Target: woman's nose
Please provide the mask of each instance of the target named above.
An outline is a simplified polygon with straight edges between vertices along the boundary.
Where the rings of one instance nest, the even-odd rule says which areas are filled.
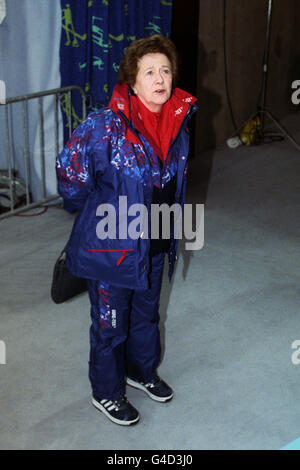
[[[163,83],[164,79],[163,75],[160,73],[158,73],[156,78],[156,82],[159,83]]]

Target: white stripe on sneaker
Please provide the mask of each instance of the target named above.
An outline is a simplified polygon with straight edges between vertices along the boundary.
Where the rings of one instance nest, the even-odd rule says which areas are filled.
[[[127,377],[126,380],[127,384],[133,387],[141,390],[147,393],[149,397],[156,401],[161,402],[165,402],[170,400],[173,396],[173,391],[169,396],[163,397],[161,397],[152,393],[151,392],[151,387],[147,388],[148,383],[146,385],[143,383],[135,381],[134,380]]]
[[[108,419],[117,424],[123,425],[127,426],[135,423],[139,421],[140,417],[138,413],[137,412],[137,417],[129,421],[123,420],[113,416],[108,412],[116,408],[116,405],[114,404],[108,409],[102,404],[105,403],[109,401],[110,400],[104,399],[98,402],[93,396],[92,399],[92,403],[97,409],[105,414],[108,418]]]

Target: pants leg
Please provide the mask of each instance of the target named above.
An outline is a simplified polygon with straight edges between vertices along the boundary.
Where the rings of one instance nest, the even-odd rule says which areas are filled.
[[[126,344],[126,368],[128,376],[144,382],[149,382],[155,377],[161,354],[160,334],[158,326],[159,322],[159,302],[163,273],[165,254],[161,253],[152,257],[151,259],[149,279],[150,284],[150,288],[146,290],[134,290],[131,305],[129,332]]]
[[[165,255],[159,254],[151,258],[149,279],[150,288],[146,290],[134,290],[116,287],[102,281],[87,280],[88,290],[91,303],[91,315],[89,377],[93,391],[99,398],[116,399],[125,392],[125,376],[127,372],[130,377],[147,382],[154,378],[159,363],[161,350],[160,343],[160,334],[158,326],[159,320],[159,303]]]
[[[131,300],[133,291],[129,289],[124,289],[112,286],[106,283],[100,281],[88,280],[87,282],[91,305],[91,318],[92,322],[90,330],[90,346],[89,377],[93,392],[101,398],[116,399],[125,392],[125,344],[128,334],[128,326]]]

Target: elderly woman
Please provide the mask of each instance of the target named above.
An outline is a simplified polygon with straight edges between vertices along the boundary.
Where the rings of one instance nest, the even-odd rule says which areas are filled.
[[[184,204],[189,136],[186,123],[197,108],[194,97],[175,86],[177,77],[177,58],[175,46],[171,40],[159,34],[132,42],[126,51],[119,68],[119,81],[114,90],[109,106],[91,114],[78,126],[64,149],[57,158],[58,193],[64,198],[64,207],[70,212],[79,211],[67,247],[67,266],[74,275],[87,279],[91,310],[89,377],[91,384],[93,405],[115,423],[126,426],[139,421],[139,413],[128,401],[125,394],[125,383],[146,392],[149,397],[158,402],[165,402],[173,398],[173,391],[157,374],[161,351],[159,328],[159,300],[162,281],[165,254],[168,254],[170,280],[172,275],[176,256],[177,241],[172,220],[168,239],[162,233],[162,220],[156,228],[156,235],[151,238],[151,204]]]

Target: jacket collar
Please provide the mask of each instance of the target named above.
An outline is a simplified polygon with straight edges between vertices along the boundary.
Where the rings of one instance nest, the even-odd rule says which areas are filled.
[[[137,98],[132,89],[127,84],[123,83],[121,84],[117,84],[114,88],[111,100],[109,104],[109,108],[126,120],[129,127],[132,127],[142,134],[147,138],[148,136],[142,121],[138,108]],[[173,122],[171,139],[173,140],[176,136],[190,108],[197,100],[195,97],[179,88],[175,88],[170,98],[163,107],[162,113],[168,116],[168,119],[172,118]],[[135,143],[141,143],[137,137],[133,132],[129,132],[127,138]],[[167,118],[165,125],[168,125]]]

